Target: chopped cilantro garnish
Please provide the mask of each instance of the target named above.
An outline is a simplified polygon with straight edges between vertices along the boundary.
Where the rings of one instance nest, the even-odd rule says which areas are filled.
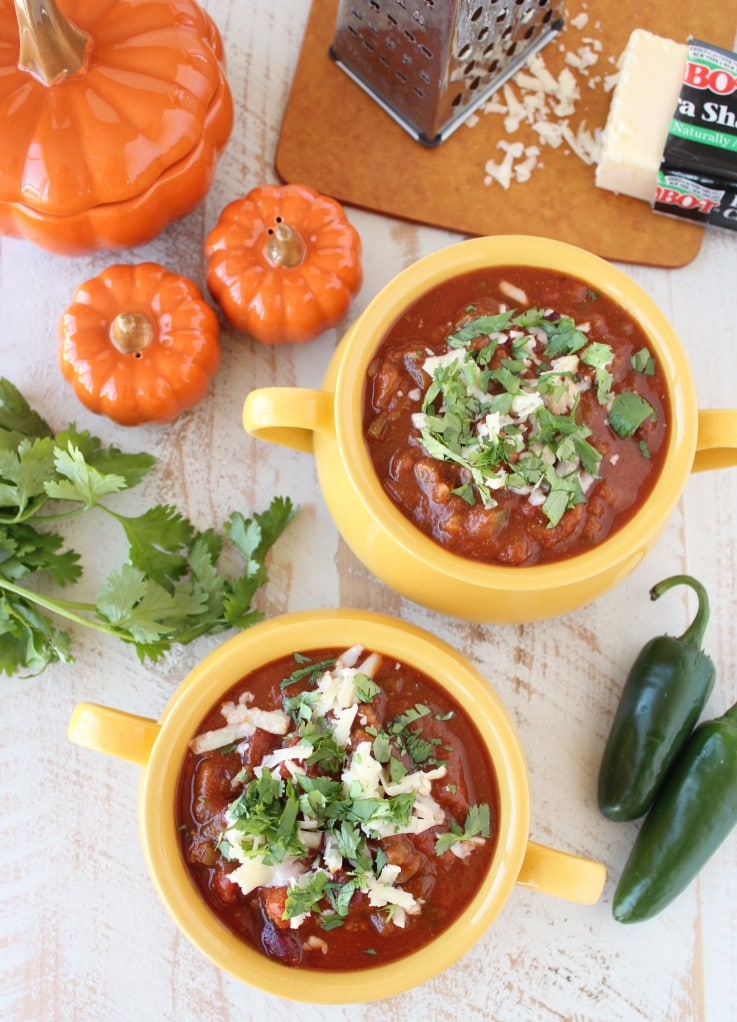
[[[622,391],[615,396],[609,414],[609,421],[612,429],[621,437],[631,437],[641,425],[649,418],[655,419],[655,411],[647,401],[639,395],[631,391]]]
[[[335,665],[335,658],[330,658],[315,662],[312,661],[307,657],[301,654],[294,654],[293,658],[295,662],[307,664],[305,666],[296,669],[286,678],[279,684],[282,690],[306,679],[313,686],[324,671],[329,670]]]
[[[539,324],[549,337],[545,349],[545,354],[549,359],[565,354],[571,354],[577,352],[588,343],[587,335],[575,327],[574,321],[569,317],[564,316],[555,321],[543,320]]]
[[[396,718],[397,722],[404,726],[420,719],[430,714],[430,708],[424,704],[417,703],[407,710],[401,715]]]
[[[257,765],[238,774],[244,790],[227,806],[223,830],[216,845],[223,858],[238,865],[232,876],[244,891],[251,890],[264,867],[277,866],[288,876],[283,919],[301,921],[302,916],[313,915],[324,931],[339,927],[348,915],[355,896],[367,896],[389,920],[405,911],[406,898],[413,896],[406,890],[399,901],[391,889],[402,885],[381,842],[394,834],[415,833],[418,820],[423,826],[427,808],[422,778],[407,775],[440,766],[438,750],[451,751],[447,740],[434,734],[435,721],[450,719],[455,711],[439,712],[421,701],[408,706],[393,719],[371,729],[373,741],[360,740],[354,749],[343,730],[338,740],[344,710],[355,713],[359,703],[382,692],[378,683],[355,669],[346,695],[345,675],[335,687],[331,667],[320,661],[320,675],[313,689],[289,696],[282,687],[281,704],[290,711],[294,728],[285,735],[275,766]],[[463,826],[451,822],[453,841],[481,834],[484,828],[475,806]],[[313,671],[319,664],[301,654],[293,658],[300,671]],[[446,773],[442,770],[431,778],[432,783]]]
[[[450,830],[440,835],[436,840],[435,849],[436,854],[440,855],[447,851],[455,844],[460,841],[465,841],[477,836],[485,838],[490,837],[490,814],[489,805],[484,804],[471,805],[464,825],[462,829],[454,820],[451,824]]]
[[[302,883],[298,882],[288,888],[285,904],[284,918],[289,919],[312,911],[325,896],[325,891],[328,881],[328,875],[324,872],[318,872],[307,875],[307,880]]]
[[[336,914],[326,914],[321,915],[319,925],[322,930],[329,931],[337,928],[343,925],[346,919]]]
[[[495,490],[504,489],[543,496],[539,504],[552,529],[571,508],[586,500],[587,477],[598,478],[602,454],[590,441],[591,429],[580,420],[579,394],[590,386],[592,372],[597,402],[609,409],[611,426],[622,437],[630,436],[653,411],[639,395],[618,391],[613,374],[614,350],[610,344],[590,340],[585,329],[580,329],[570,316],[556,316],[537,307],[493,316],[478,316],[447,338],[449,353],[432,357],[431,381],[424,395],[421,416],[416,424],[421,444],[430,457],[455,464],[460,470],[452,494],[472,506],[479,500],[487,510],[496,507]],[[654,364],[646,347],[633,357],[633,364],[641,372],[654,372]]]
[[[610,365],[614,358],[614,352],[610,345],[598,342],[590,343],[581,356],[581,360],[586,364],[594,368],[602,368]]]
[[[488,335],[505,329],[514,315],[513,310],[499,314],[478,317],[462,328],[448,337],[448,347],[462,347],[478,337]]]
[[[358,672],[354,678],[354,683],[358,696],[359,701],[365,703],[371,702],[381,691],[381,687],[365,674]]]
[[[655,362],[648,348],[645,346],[635,353],[630,360],[632,367],[635,371],[643,373],[647,375],[653,375],[655,371]]]
[[[379,731],[374,739],[372,749],[374,757],[379,763],[386,763],[390,761],[391,756],[392,744],[389,736],[383,731]]]

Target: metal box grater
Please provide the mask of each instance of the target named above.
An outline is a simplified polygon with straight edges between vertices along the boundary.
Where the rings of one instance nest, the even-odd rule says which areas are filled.
[[[377,0],[340,0],[334,38],[330,48],[331,59],[396,121],[418,141],[430,147],[443,141],[535,52],[557,35],[564,28],[562,0]]]

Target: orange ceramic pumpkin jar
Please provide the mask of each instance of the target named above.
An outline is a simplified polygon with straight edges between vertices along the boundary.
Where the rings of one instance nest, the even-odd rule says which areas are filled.
[[[0,0],[0,233],[25,238],[53,251],[71,254],[106,248],[122,248],[145,242],[198,204],[210,188],[217,160],[230,134],[233,118],[232,97],[225,77],[222,41],[213,20],[192,0],[38,0]]]

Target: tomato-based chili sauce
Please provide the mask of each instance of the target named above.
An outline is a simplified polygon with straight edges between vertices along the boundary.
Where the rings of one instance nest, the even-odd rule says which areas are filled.
[[[206,904],[232,932],[268,956],[287,965],[311,969],[363,969],[398,959],[429,943],[458,917],[477,891],[494,855],[498,817],[498,791],[493,767],[475,724],[448,694],[423,673],[393,659],[353,647],[349,650],[321,649],[278,659],[245,677],[226,694],[201,723],[187,753],[178,781],[177,820],[185,866]]]
[[[418,299],[388,331],[368,369],[364,396],[364,436],[377,476],[390,499],[416,527],[446,549],[462,557],[489,564],[526,566],[564,559],[588,551],[630,520],[650,493],[662,467],[669,427],[670,409],[664,375],[648,347],[647,334],[623,308],[579,279],[556,271],[512,266],[473,272],[448,280]]]

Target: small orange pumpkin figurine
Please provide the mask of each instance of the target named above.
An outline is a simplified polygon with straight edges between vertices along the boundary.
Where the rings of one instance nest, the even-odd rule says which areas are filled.
[[[218,317],[194,283],[152,262],[135,265],[114,265],[79,287],[59,322],[59,360],[63,375],[70,381],[78,398],[90,410],[126,427],[151,422],[168,422],[203,399],[220,360]]]
[[[232,99],[225,76],[222,42],[215,24],[193,0],[65,0],[0,0],[0,233],[23,237],[54,251],[69,254],[135,245],[151,239],[172,221],[193,209],[209,190],[217,160],[229,136],[233,118]]]
[[[225,207],[216,226],[206,238],[207,286],[230,324],[266,344],[305,343],[341,320],[362,282],[360,237],[348,221],[340,203],[304,185],[261,186]]]

